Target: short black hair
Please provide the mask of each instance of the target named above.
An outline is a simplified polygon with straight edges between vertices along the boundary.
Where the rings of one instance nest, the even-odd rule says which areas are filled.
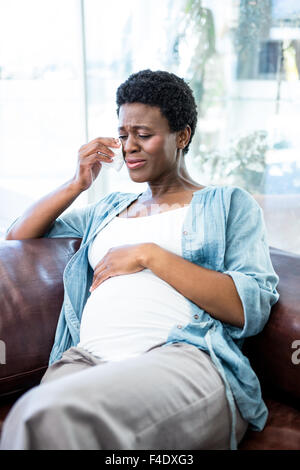
[[[185,80],[172,73],[165,71],[153,71],[146,69],[130,75],[127,80],[118,87],[116,95],[117,111],[118,117],[120,108],[123,104],[130,103],[141,103],[160,108],[162,115],[168,120],[170,131],[175,132],[183,130],[189,125],[191,129],[191,135],[189,143],[183,150],[183,154],[187,154],[197,123],[197,107],[192,90]]]

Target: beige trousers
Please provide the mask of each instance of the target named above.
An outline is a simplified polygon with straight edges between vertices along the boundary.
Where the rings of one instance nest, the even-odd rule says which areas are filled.
[[[163,347],[157,347],[139,356],[117,362],[105,362],[80,348],[72,348],[65,352],[61,360],[49,367],[40,385],[32,389],[21,397],[13,407],[4,423],[0,447],[2,449],[103,450],[139,450],[143,449],[168,450],[229,449],[231,425],[231,417],[222,380],[209,355],[192,345],[184,343],[176,343]],[[237,443],[241,440],[247,429],[247,424],[241,417],[237,409]]]

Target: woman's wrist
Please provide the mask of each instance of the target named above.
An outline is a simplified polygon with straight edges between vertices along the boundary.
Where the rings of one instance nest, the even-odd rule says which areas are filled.
[[[75,197],[79,196],[85,189],[82,188],[78,182],[73,178],[67,182],[66,185],[66,186],[68,189],[74,196]]]
[[[155,254],[155,249],[156,251],[157,246],[155,243],[151,242],[146,242],[148,243],[143,243],[139,246],[138,253],[138,260],[139,264],[145,268],[147,268],[151,264],[151,260]]]

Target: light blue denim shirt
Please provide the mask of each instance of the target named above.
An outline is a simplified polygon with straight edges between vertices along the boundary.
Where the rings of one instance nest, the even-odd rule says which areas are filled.
[[[258,431],[264,428],[268,412],[261,395],[260,383],[248,360],[241,351],[244,338],[255,335],[261,331],[269,318],[271,307],[277,302],[279,295],[276,289],[279,279],[274,270],[271,262],[262,210],[251,195],[240,187],[224,186],[208,186],[193,193],[193,197],[185,217],[182,229],[182,254],[185,259],[200,266],[228,274],[233,280],[243,305],[245,319],[243,328],[236,327],[213,318],[209,313],[190,301],[190,321],[179,328],[175,325],[169,333],[166,345],[175,342],[185,342],[190,343],[209,353],[223,380],[232,417],[231,449],[237,448],[235,433],[236,418],[235,409],[236,403],[242,416],[249,424],[250,428]],[[113,192],[96,203],[80,209],[74,209],[59,216],[44,237],[82,237],[81,247],[73,256],[65,268],[63,277],[65,293],[64,300],[57,327],[54,345],[50,357],[50,364],[59,359],[65,350],[79,343],[81,316],[86,302],[90,294],[89,290],[93,277],[93,272],[88,261],[88,248],[98,232],[104,228],[113,218],[128,206],[142,194]],[[204,238],[199,235],[204,232]]]

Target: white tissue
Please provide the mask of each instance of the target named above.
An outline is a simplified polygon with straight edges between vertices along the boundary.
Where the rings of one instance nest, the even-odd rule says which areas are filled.
[[[123,166],[124,162],[124,159],[122,150],[122,146],[121,144],[119,148],[113,148],[109,147],[111,151],[115,154],[112,161],[110,162],[105,162],[101,161],[101,165],[107,168],[112,169],[113,169],[119,172]]]

